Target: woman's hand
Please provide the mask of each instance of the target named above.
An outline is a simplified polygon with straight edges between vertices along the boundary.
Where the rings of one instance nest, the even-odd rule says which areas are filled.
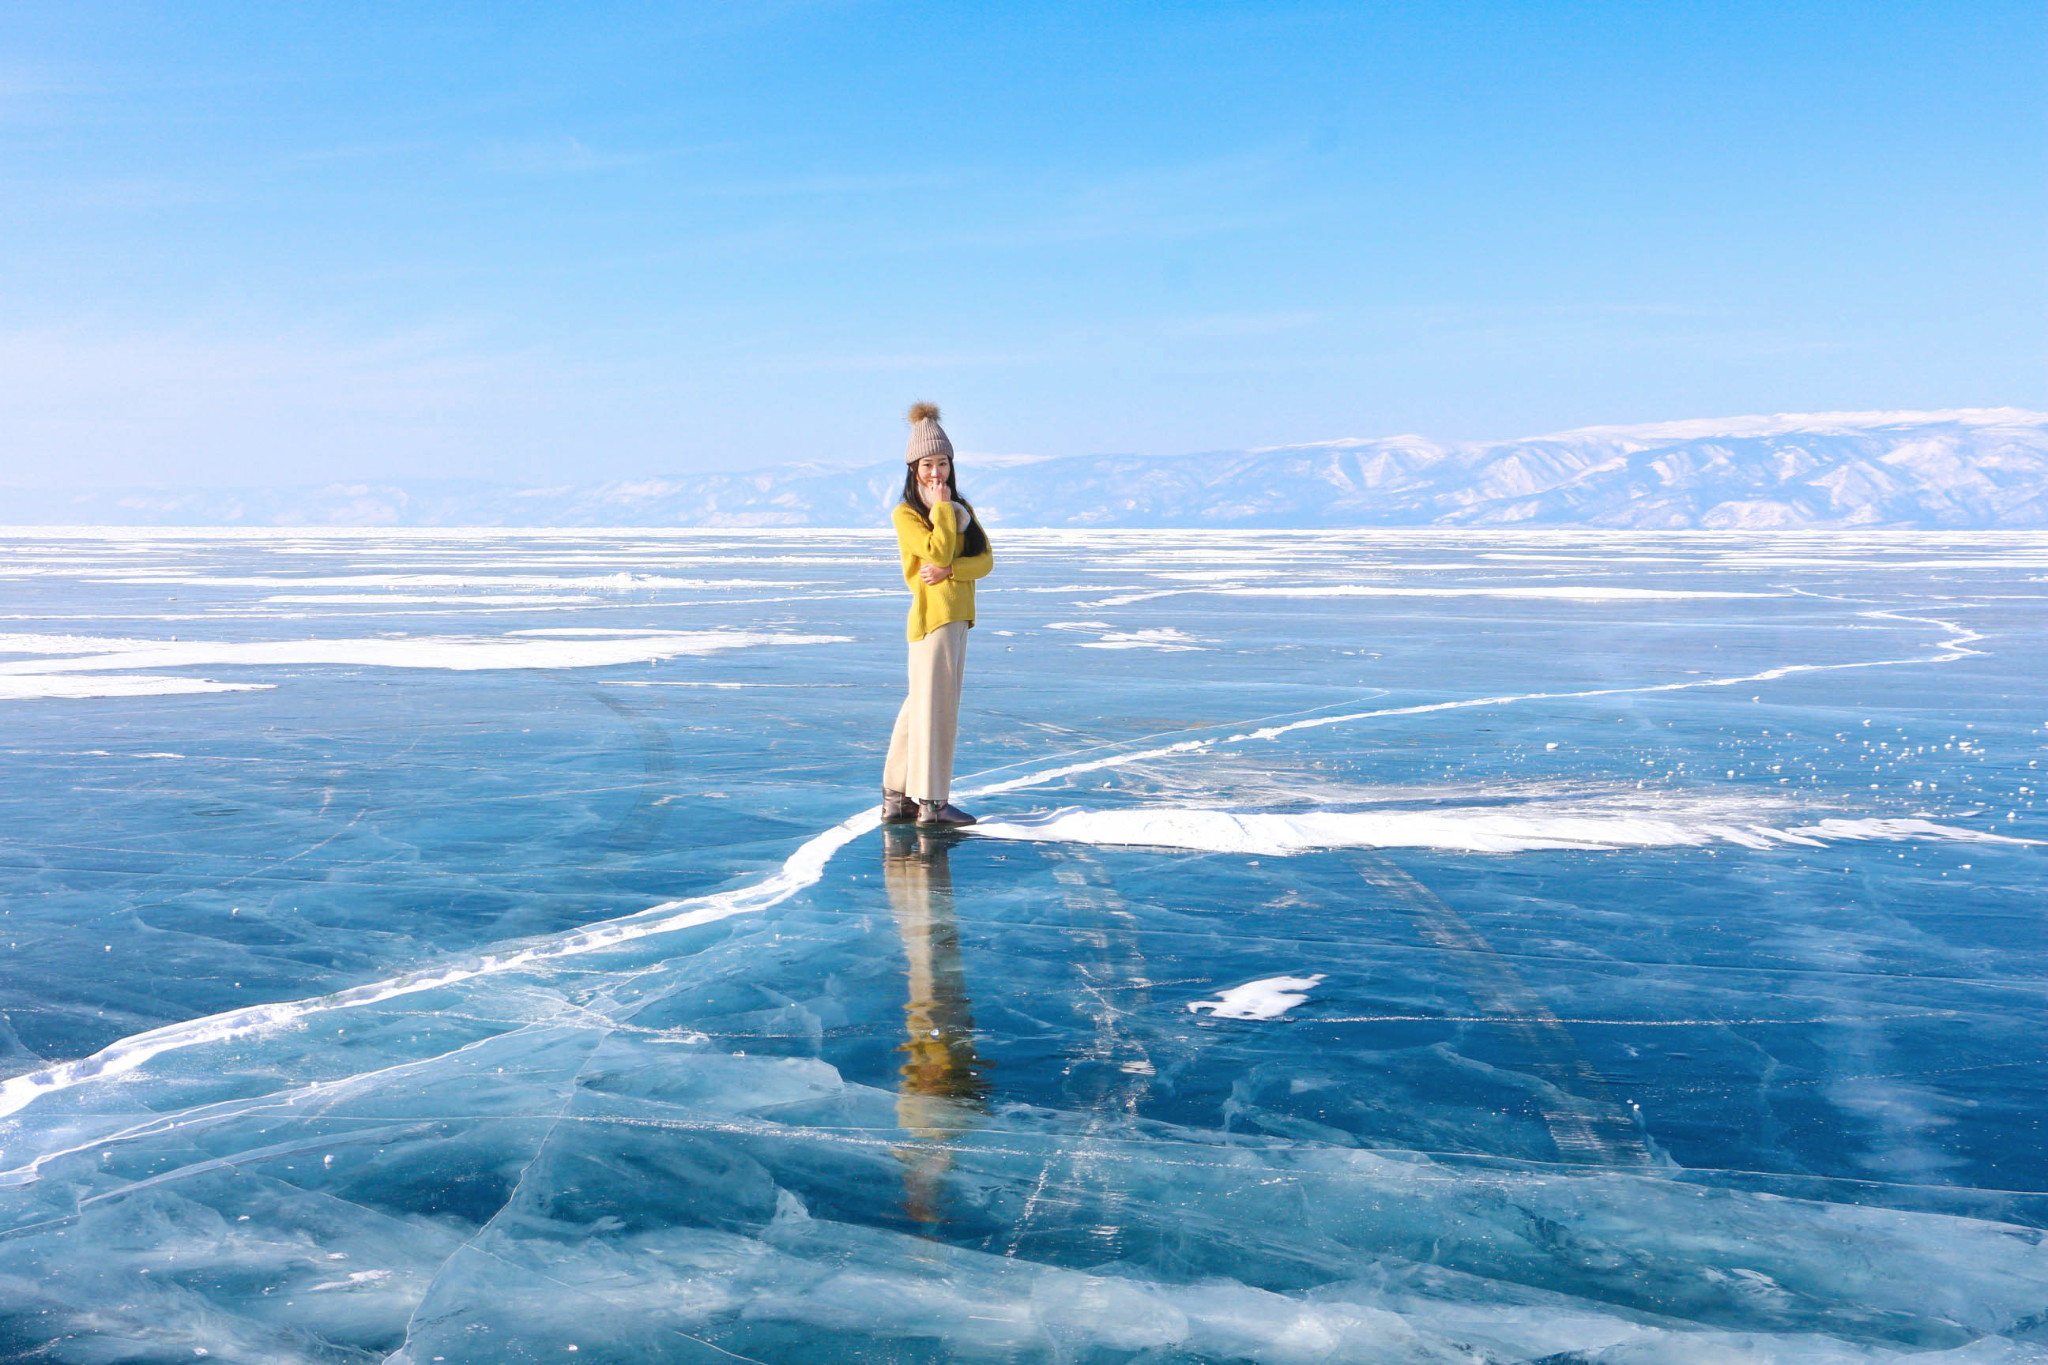
[[[952,567],[933,564],[924,564],[919,571],[919,576],[926,585],[933,585],[950,579],[953,575]]]
[[[944,456],[925,456],[917,462],[917,476],[919,491],[928,508],[950,502],[951,460]]]

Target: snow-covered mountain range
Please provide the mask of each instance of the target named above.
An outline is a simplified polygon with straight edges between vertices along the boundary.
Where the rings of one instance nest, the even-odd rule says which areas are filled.
[[[2048,526],[2048,413],[2003,408],[1941,411],[1801,414],[1590,428],[1513,441],[1443,444],[1412,435],[1176,456],[960,457],[962,488],[993,524],[1020,527],[1302,528],[1468,526],[1747,529],[1854,527],[1982,529]],[[879,524],[900,488],[902,465],[891,459],[856,470],[797,464],[754,472],[539,488],[461,481],[202,490],[126,489],[0,489],[0,524],[523,526],[847,526]]]

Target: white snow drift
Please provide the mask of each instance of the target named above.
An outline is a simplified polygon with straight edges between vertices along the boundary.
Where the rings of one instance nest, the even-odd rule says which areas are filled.
[[[1835,841],[1915,839],[2010,844],[2031,842],[1916,818],[1832,818],[1782,827],[1730,818],[1713,819],[1669,810],[1445,808],[1414,810],[1307,811],[1286,813],[1162,807],[1098,810],[1067,807],[1040,816],[986,819],[971,831],[980,838],[1180,849],[1277,857],[1340,848],[1419,848],[1490,853],[1562,849],[1602,850],[1728,843],[1756,849],[1789,846],[1819,847]]]
[[[347,666],[468,671],[496,669],[561,669],[603,667],[748,648],[848,642],[848,636],[738,631],[647,631],[617,634],[560,636],[523,632],[507,635],[427,635],[240,641],[208,640],[189,641],[36,634],[0,634],[0,700],[39,697],[96,697],[246,690],[266,684],[216,682],[208,679],[141,675],[88,681],[80,675],[146,670],[256,666]]]

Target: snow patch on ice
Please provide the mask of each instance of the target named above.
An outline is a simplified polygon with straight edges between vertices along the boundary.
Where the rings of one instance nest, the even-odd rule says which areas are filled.
[[[1082,643],[1079,647],[1101,649],[1137,649],[1146,648],[1169,652],[1182,652],[1198,650],[1212,641],[1170,627],[1117,631],[1110,623],[1093,621],[1046,622],[1045,629],[1076,632],[1101,632],[1096,641]]]
[[[1227,586],[1178,588],[1123,594],[1076,605],[1094,608],[1127,605],[1172,596],[1200,594],[1251,597],[1314,598],[1364,597],[1465,598],[1473,597],[1552,600],[1575,602],[1610,602],[1783,597],[1786,593],[1635,588],[1607,585],[1485,586],[1398,587],[1360,584],[1301,584],[1289,586]]]
[[[491,605],[495,606],[585,603],[599,600],[588,595],[484,594],[447,595],[392,592],[388,593],[276,594],[265,596],[262,601],[268,604],[330,605],[371,604]]]
[[[1829,841],[1918,839],[2022,845],[2035,842],[1916,819],[1826,819],[1810,824],[1779,827],[1727,818],[1710,820],[1672,812],[1607,810],[1506,810],[1490,807],[1276,813],[1220,809],[1148,807],[1106,810],[1067,807],[1036,816],[986,818],[969,832],[977,838],[1168,848],[1250,855],[1283,856],[1336,848],[1421,848],[1480,853],[1694,846],[1724,843],[1757,849],[1791,846],[1823,847]]]
[[[686,578],[625,572],[602,575],[567,576],[522,574],[490,575],[468,574],[357,574],[324,576],[228,575],[165,572],[154,568],[99,570],[78,575],[85,581],[162,586],[309,588],[492,588],[521,590],[625,592],[660,589],[783,588],[801,585],[791,581],[736,578]]]
[[[1094,649],[1151,649],[1168,652],[1184,652],[1200,650],[1203,646],[1201,637],[1192,636],[1174,628],[1150,628],[1133,631],[1105,633],[1096,641],[1082,643],[1079,647]]]
[[[1217,999],[1189,1002],[1186,1008],[1192,1013],[1207,1011],[1215,1018],[1269,1020],[1281,1017],[1293,1008],[1306,1002],[1309,991],[1325,979],[1323,973],[1305,977],[1278,977],[1259,979],[1219,992]]]
[[[1789,597],[1786,593],[1707,590],[1650,589],[1608,585],[1489,586],[1473,587],[1392,587],[1376,585],[1338,584],[1283,587],[1244,587],[1195,591],[1213,591],[1235,596],[1378,597],[1490,597],[1584,601],[1612,601]]]
[[[200,678],[158,675],[128,675],[85,677],[63,674],[42,674],[21,676],[0,676],[0,701],[60,699],[122,698],[266,690],[274,685],[263,683],[226,683]]]
[[[550,636],[420,636],[256,641],[120,639],[88,636],[0,635],[0,653],[35,654],[41,658],[0,662],[0,698],[56,696],[120,696],[183,692],[247,690],[257,684],[227,684],[170,677],[84,681],[73,675],[106,671],[189,667],[330,665],[454,670],[591,668],[756,647],[847,643],[848,636],[731,631],[644,631],[620,636],[558,638]]]
[[[391,1277],[393,1272],[387,1269],[374,1269],[350,1273],[345,1279],[320,1283],[312,1286],[304,1292],[313,1293],[335,1290],[354,1290],[374,1285]]]
[[[1921,838],[1960,842],[2033,845],[2039,841],[2016,838],[1913,818],[1870,818],[1858,819],[1828,818],[1811,825],[1793,827],[1785,833],[1822,840],[1891,840]],[[1974,815],[1980,812],[1971,811],[1960,814]]]

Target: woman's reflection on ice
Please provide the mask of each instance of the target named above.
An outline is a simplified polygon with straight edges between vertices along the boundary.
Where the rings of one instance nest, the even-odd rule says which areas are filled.
[[[930,1225],[945,1221],[943,1198],[945,1176],[952,1163],[949,1141],[973,1126],[986,1111],[987,1063],[976,1054],[973,1041],[974,1023],[966,989],[956,922],[948,855],[957,834],[894,825],[884,828],[884,880],[908,963],[905,1012],[907,1060],[900,1070],[898,1125],[917,1140],[895,1150],[905,1166],[905,1209],[916,1222]]]

